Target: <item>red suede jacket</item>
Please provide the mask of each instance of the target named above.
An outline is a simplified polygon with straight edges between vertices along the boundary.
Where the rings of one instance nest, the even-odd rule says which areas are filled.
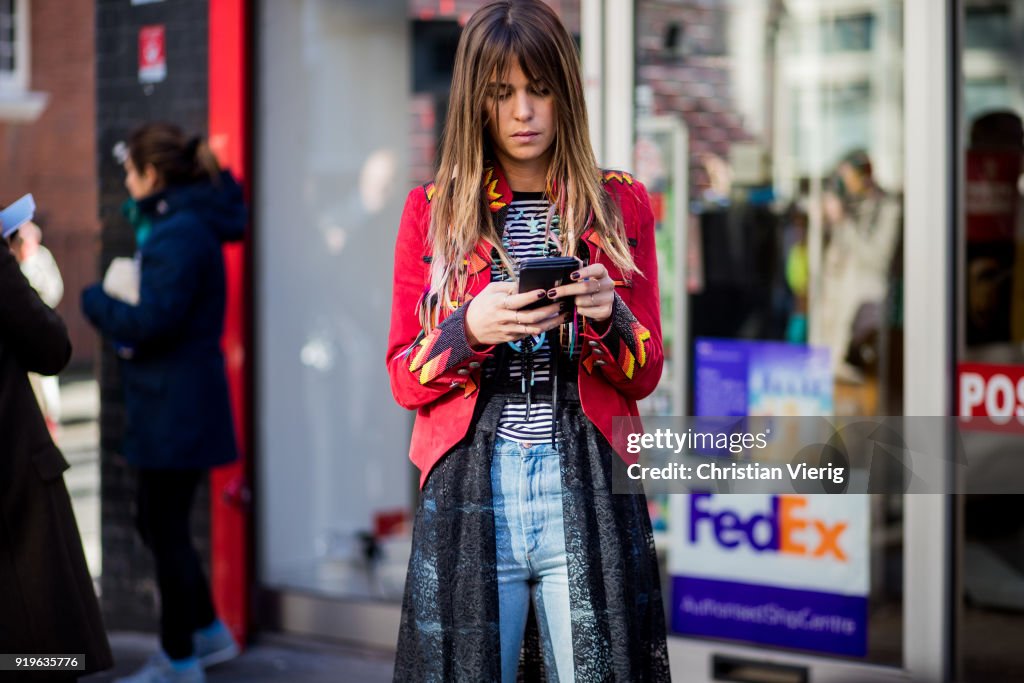
[[[479,393],[482,366],[493,350],[475,351],[467,342],[464,322],[465,304],[490,283],[491,245],[483,240],[465,262],[470,272],[468,291],[460,307],[448,315],[430,334],[424,335],[417,315],[418,304],[429,284],[430,249],[427,240],[433,184],[409,192],[401,220],[395,251],[392,315],[386,359],[393,394],[400,405],[417,411],[410,448],[410,458],[420,471],[420,487],[441,457],[467,433]],[[617,285],[612,317],[603,335],[591,326],[584,329],[578,381],[582,410],[628,464],[637,460],[613,440],[612,417],[638,415],[636,402],[652,392],[661,377],[663,358],[654,222],[647,191],[641,183],[625,172],[604,172],[604,187],[621,209],[630,251],[642,274],[626,280],[602,250],[599,235],[590,227],[580,238],[587,243],[591,263],[602,262]],[[500,235],[512,194],[499,166],[486,169],[483,186]]]

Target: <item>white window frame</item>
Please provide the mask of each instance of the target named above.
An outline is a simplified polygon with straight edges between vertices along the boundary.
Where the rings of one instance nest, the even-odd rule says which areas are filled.
[[[14,0],[15,40],[15,67],[13,71],[0,71],[0,91],[7,93],[23,93],[28,90],[30,69],[30,43],[29,0]]]
[[[0,72],[0,122],[12,122],[25,123],[35,121],[45,108],[49,98],[48,94],[30,91],[31,59],[31,0],[14,0],[15,34],[15,69],[9,72]]]

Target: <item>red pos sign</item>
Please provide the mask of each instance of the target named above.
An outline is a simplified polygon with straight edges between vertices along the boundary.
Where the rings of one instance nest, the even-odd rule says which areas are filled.
[[[165,80],[167,72],[166,65],[166,53],[165,30],[164,25],[151,25],[142,27],[139,34],[139,82],[145,84],[157,83]]]
[[[962,428],[973,429],[1020,432],[1024,427],[1024,365],[1004,365],[973,363],[961,363],[958,367],[958,410]],[[987,419],[971,421],[971,417]]]

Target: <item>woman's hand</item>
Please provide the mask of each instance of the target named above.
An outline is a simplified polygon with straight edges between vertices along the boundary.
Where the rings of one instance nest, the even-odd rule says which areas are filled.
[[[519,285],[515,282],[492,282],[467,304],[468,308],[465,317],[466,336],[471,346],[488,346],[522,339],[530,335],[538,335],[561,324],[567,317],[559,313],[559,304],[555,303],[540,308],[523,311],[522,307],[546,297],[545,291],[540,289],[520,294],[516,293]]]
[[[614,298],[614,283],[603,264],[595,263],[582,268],[571,275],[575,282],[549,290],[547,294],[550,299],[557,299],[569,296],[575,296],[575,306],[579,314],[593,321],[604,321],[611,317]]]

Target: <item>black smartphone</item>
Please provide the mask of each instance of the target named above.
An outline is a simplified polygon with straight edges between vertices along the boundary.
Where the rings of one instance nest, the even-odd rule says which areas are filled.
[[[524,293],[540,289],[548,290],[571,282],[569,275],[581,267],[581,262],[573,257],[542,257],[525,259],[520,262],[518,293]],[[523,311],[550,305],[551,299],[542,298],[523,307]],[[559,299],[561,306],[561,312],[568,313],[572,311],[572,298]]]

